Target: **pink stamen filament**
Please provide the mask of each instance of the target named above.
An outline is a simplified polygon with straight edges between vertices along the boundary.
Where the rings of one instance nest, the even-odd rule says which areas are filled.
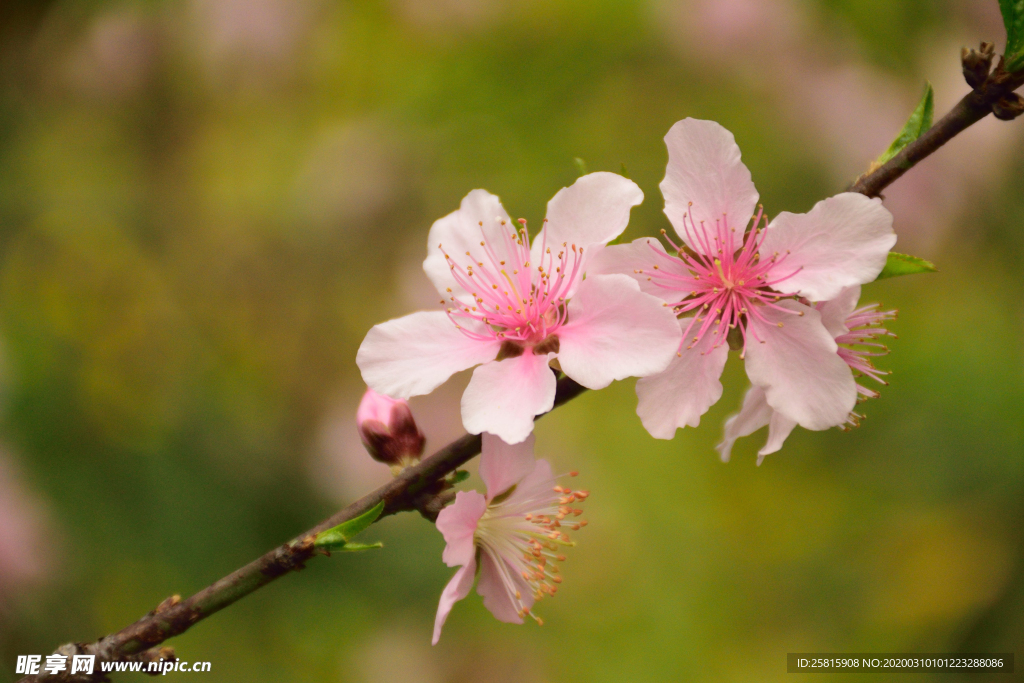
[[[894,319],[897,311],[877,311],[878,304],[873,304],[857,309],[847,317],[846,322],[849,331],[836,337],[835,341],[839,346],[838,354],[854,372],[868,377],[882,385],[888,384],[882,377],[891,373],[876,368],[869,358],[887,355],[889,348],[875,340],[883,336],[896,336],[880,325],[885,321]],[[857,383],[858,394],[866,398],[875,398],[879,396],[878,392]]]
[[[565,324],[567,316],[566,298],[573,284],[580,275],[583,248],[564,243],[555,255],[547,245],[547,230],[542,230],[540,263],[531,264],[530,243],[525,220],[519,219],[522,226],[518,231],[503,227],[501,234],[507,261],[500,258],[480,223],[483,260],[476,260],[469,251],[464,253],[470,263],[464,266],[439,244],[456,283],[472,297],[472,302],[463,301],[450,292],[447,311],[449,317],[466,336],[479,340],[508,340],[526,345],[539,343]],[[469,327],[464,324],[467,320],[476,321]]]
[[[673,307],[677,315],[696,312],[683,334],[683,346],[691,348],[710,332],[717,337],[712,347],[725,343],[729,330],[739,327],[745,346],[747,342],[750,319],[768,323],[761,309],[767,307],[793,314],[799,314],[776,303],[782,298],[795,297],[795,293],[778,292],[777,286],[795,275],[800,269],[769,281],[768,273],[778,268],[788,254],[774,254],[768,259],[761,259],[760,250],[766,235],[767,220],[760,206],[749,227],[737,242],[736,227],[729,227],[727,215],[715,221],[714,235],[701,221],[700,230],[693,220],[692,209],[683,216],[684,233],[689,243],[695,245],[695,251],[676,244],[662,231],[669,243],[679,256],[664,252],[651,245],[652,251],[662,260],[683,265],[690,275],[668,272],[656,265],[648,273],[652,282],[658,286],[685,293]],[[755,341],[762,341],[756,333],[751,333]],[[763,219],[766,227],[759,227]]]

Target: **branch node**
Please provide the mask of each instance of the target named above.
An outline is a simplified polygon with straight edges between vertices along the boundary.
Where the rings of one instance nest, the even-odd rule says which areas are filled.
[[[977,50],[964,47],[961,52],[961,58],[963,74],[968,84],[975,90],[982,88],[988,80],[994,55],[995,45],[990,42],[982,42]]]
[[[1024,113],[1024,99],[1018,93],[1010,93],[997,100],[992,106],[992,111],[995,117],[1001,120],[1008,121],[1012,120]]]

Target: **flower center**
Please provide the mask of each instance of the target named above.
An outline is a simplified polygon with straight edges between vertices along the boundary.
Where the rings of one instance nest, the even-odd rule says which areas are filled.
[[[580,274],[583,249],[566,243],[553,249],[547,245],[547,231],[543,229],[539,263],[531,264],[531,246],[525,219],[518,219],[522,227],[517,231],[499,216],[496,220],[500,225],[500,244],[493,244],[480,221],[481,240],[476,254],[466,251],[463,256],[452,256],[439,244],[456,282],[472,298],[458,297],[448,288],[449,300],[441,302],[454,324],[468,337],[483,340],[498,339],[511,342],[524,349],[541,345],[566,322],[567,311],[565,305],[568,292]]]
[[[535,496],[521,499],[499,497],[489,505],[478,523],[474,538],[480,552],[487,553],[500,574],[500,578],[510,599],[522,618],[528,614],[540,625],[544,621],[534,614],[523,600],[521,587],[531,591],[534,603],[547,595],[553,597],[562,581],[558,564],[567,560],[561,552],[562,547],[574,545],[566,530],[578,530],[587,525],[586,521],[577,519],[584,510],[570,506],[586,499],[590,493],[556,485],[551,489]]]
[[[678,256],[650,247],[661,261],[673,267],[667,270],[656,264],[647,275],[658,286],[681,292],[680,299],[672,305],[677,315],[695,312],[683,336],[683,344],[692,349],[708,332],[716,336],[713,348],[726,341],[730,331],[738,328],[745,345],[751,317],[764,321],[761,307],[770,307],[795,313],[776,304],[780,299],[797,295],[777,291],[776,286],[797,273],[799,269],[782,277],[770,278],[769,273],[785,260],[787,254],[775,254],[763,259],[759,250],[766,235],[766,226],[760,227],[761,221],[768,222],[761,207],[753,218],[750,229],[738,233],[736,227],[730,227],[726,215],[715,221],[715,230],[709,230],[702,221],[699,227],[693,221],[692,210],[683,216],[684,233],[695,249],[673,243],[665,230],[661,231]]]

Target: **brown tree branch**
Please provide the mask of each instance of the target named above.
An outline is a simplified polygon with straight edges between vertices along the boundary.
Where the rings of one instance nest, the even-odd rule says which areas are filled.
[[[850,186],[849,191],[862,193],[870,197],[880,196],[882,191],[919,162],[934,152],[962,131],[991,113],[994,106],[1024,84],[1024,70],[1013,73],[1004,72],[1000,64],[981,85],[963,98],[943,117],[917,139],[909,144],[883,165],[864,174]]]
[[[193,625],[285,574],[304,568],[306,562],[318,554],[312,543],[318,533],[361,515],[383,501],[385,505],[383,516],[405,511],[418,510],[429,518],[436,515],[436,505],[430,505],[445,488],[444,478],[481,452],[481,437],[466,434],[400,474],[387,484],[360,499],[304,533],[184,600],[173,596],[132,625],[92,643],[63,645],[56,651],[63,655],[84,654],[96,655],[96,668],[93,676],[45,675],[25,676],[18,683],[33,683],[37,681],[66,681],[74,683],[90,683],[106,679],[99,669],[100,662],[135,660],[149,661],[174,657],[171,648],[157,648],[167,639],[185,632]],[[981,85],[966,96],[936,124],[886,163],[858,178],[848,190],[874,197],[923,159],[968,127],[993,112],[993,107],[1024,84],[1024,70],[1010,75],[998,67]],[[567,377],[559,379],[554,407],[558,407],[587,390]]]

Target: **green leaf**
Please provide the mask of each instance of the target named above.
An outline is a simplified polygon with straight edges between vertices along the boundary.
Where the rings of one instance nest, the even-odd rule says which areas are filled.
[[[377,520],[384,508],[384,502],[380,501],[375,507],[360,515],[337,526],[319,533],[314,542],[314,546],[326,550],[348,550],[348,541],[364,530]]]
[[[1014,72],[1024,68],[1024,0],[1000,0],[1000,6],[1007,34],[1007,41],[1004,56],[1004,66],[1008,72]]]
[[[382,541],[369,544],[355,543],[347,543],[339,549],[346,552],[359,552],[373,549],[382,548],[383,546]]]
[[[899,134],[890,146],[874,163],[878,166],[883,165],[909,144],[917,139],[931,127],[934,110],[934,96],[933,89],[930,83],[926,83],[924,95]]]
[[[576,167],[578,172],[581,177],[588,174],[588,170],[586,162],[582,158],[576,157],[574,160],[574,164]]]
[[[468,479],[470,475],[469,471],[463,470],[457,470],[451,474],[449,478],[449,482],[451,485],[455,485],[464,481]]]
[[[927,260],[912,256],[893,252],[889,252],[886,265],[876,279],[877,280],[898,276],[937,271],[936,266]]]

